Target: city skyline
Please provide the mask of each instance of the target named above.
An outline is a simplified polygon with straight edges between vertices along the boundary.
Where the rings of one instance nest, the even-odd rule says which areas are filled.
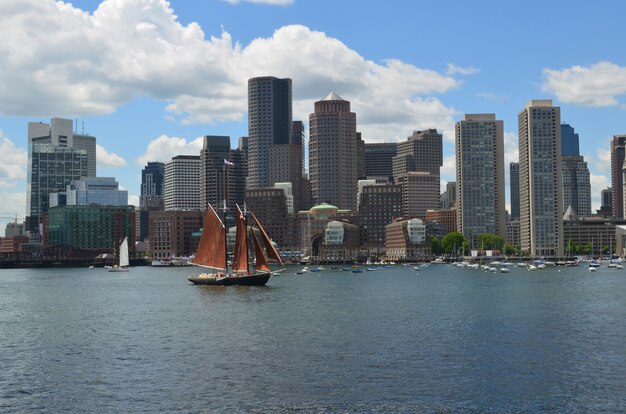
[[[13,41],[0,46],[0,84],[0,146],[8,156],[0,170],[0,226],[15,216],[25,217],[27,124],[60,116],[78,120],[75,129],[97,137],[98,176],[115,176],[134,204],[138,204],[142,168],[150,161],[168,162],[175,155],[199,155],[204,135],[230,135],[232,149],[240,136],[247,136],[247,79],[257,76],[274,76],[293,80],[293,119],[307,120],[315,102],[332,90],[350,102],[365,143],[404,141],[414,130],[438,129],[445,136],[441,186],[455,179],[454,156],[454,124],[467,113],[493,113],[504,122],[505,165],[517,160],[517,113],[530,99],[550,99],[561,108],[562,122],[571,124],[580,136],[580,151],[590,165],[593,210],[600,207],[600,190],[610,185],[610,138],[626,132],[624,121],[626,62],[619,42],[626,30],[618,19],[626,7],[616,0],[599,7],[581,2],[556,2],[542,5],[540,15],[535,15],[532,1],[526,10],[496,9],[485,2],[428,5],[398,2],[391,6],[373,3],[364,9],[360,3],[349,1],[334,5],[335,14],[315,13],[330,4],[325,2],[284,1],[279,5],[214,1],[193,5],[180,1],[141,0],[124,2],[109,1],[24,2],[0,9],[7,15],[0,25],[0,32]],[[463,30],[467,22],[483,20],[489,24],[472,25],[472,31]],[[532,15],[533,28],[549,27],[550,39],[542,29],[527,30]],[[596,29],[584,32],[576,29],[591,24]],[[493,51],[510,51],[507,58]],[[507,207],[510,212],[507,169]]]

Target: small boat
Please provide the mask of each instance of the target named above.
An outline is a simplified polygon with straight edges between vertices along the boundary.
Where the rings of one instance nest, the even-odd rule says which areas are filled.
[[[363,273],[363,270],[359,268],[354,268],[350,271],[353,273]]]
[[[119,248],[119,264],[112,267],[107,272],[128,272],[129,261],[128,242],[127,236],[125,237],[121,244]]]
[[[510,273],[510,269],[506,267],[501,267],[500,269],[500,273]]]
[[[597,271],[597,267],[590,266],[588,269],[589,272],[595,272]]]
[[[198,275],[187,277],[192,284],[228,286],[234,285],[249,286],[264,286],[276,272],[271,270],[268,263],[268,259],[273,259],[282,264],[282,260],[263,227],[252,212],[243,212],[237,205],[235,243],[233,260],[230,272],[228,266],[226,229],[223,222],[209,203],[201,238],[192,263],[197,266],[204,267],[215,270],[211,273],[202,273]],[[251,269],[251,262],[248,250],[248,237],[252,239],[255,255],[255,269]],[[250,222],[254,223],[258,229],[251,228]],[[224,209],[224,217],[227,211],[225,204]]]
[[[536,266],[531,264],[531,265],[528,266],[527,270],[530,271],[536,271],[537,269],[537,267]]]

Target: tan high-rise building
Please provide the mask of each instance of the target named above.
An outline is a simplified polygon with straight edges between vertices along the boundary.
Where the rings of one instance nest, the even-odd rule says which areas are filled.
[[[506,220],[505,201],[504,154],[504,143],[503,122],[496,119],[495,114],[466,114],[463,120],[456,123],[455,132],[457,210],[457,227],[470,241],[475,248],[477,239],[480,234],[496,234],[504,237]]]
[[[560,108],[552,106],[552,100],[531,100],[518,115],[519,141],[520,228],[520,237],[521,249],[535,256],[554,256],[563,254],[563,202],[562,187]]]
[[[335,205],[342,209],[356,210],[357,178],[357,149],[356,114],[350,111],[350,102],[343,99],[333,92],[320,101],[315,102],[315,111],[309,116],[310,124],[309,166],[313,203],[317,204],[325,202]]]
[[[403,214],[405,218],[425,218],[426,210],[440,208],[440,168],[443,164],[442,139],[442,134],[438,133],[435,128],[422,131],[416,131],[405,141],[397,144],[397,155],[392,158],[392,169],[395,183],[403,186]]]

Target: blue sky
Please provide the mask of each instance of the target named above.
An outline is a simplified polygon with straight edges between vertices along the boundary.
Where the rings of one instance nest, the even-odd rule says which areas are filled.
[[[136,202],[142,166],[147,160],[166,160],[177,154],[197,152],[202,135],[230,135],[234,144],[239,136],[247,135],[246,78],[265,75],[293,78],[294,118],[306,121],[315,101],[332,91],[350,101],[365,142],[392,142],[406,139],[414,129],[436,128],[445,133],[443,181],[454,180],[453,124],[467,113],[493,113],[505,123],[506,162],[517,160],[517,115],[529,99],[550,99],[561,108],[562,121],[572,124],[581,137],[580,149],[591,169],[594,208],[599,208],[599,191],[610,184],[609,142],[613,134],[626,134],[626,27],[622,22],[626,7],[621,1],[530,1],[513,3],[497,1],[384,1],[268,0],[244,1],[120,0],[60,2],[49,0],[26,0],[0,4],[0,36],[5,39],[0,46],[0,148],[6,157],[0,168],[0,229],[11,215],[25,215],[27,123],[60,116],[78,120],[78,128],[98,137],[99,176],[115,176]]]

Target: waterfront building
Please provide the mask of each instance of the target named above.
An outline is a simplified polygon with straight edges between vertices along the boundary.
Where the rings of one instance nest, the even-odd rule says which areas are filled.
[[[578,245],[583,246],[591,243],[591,251],[594,257],[600,257],[604,251],[610,249],[621,254],[623,245],[620,245],[616,237],[616,226],[621,226],[626,224],[625,220],[619,219],[604,218],[595,216],[591,217],[580,217],[575,215],[564,217],[563,223],[564,241],[564,246],[568,245],[570,241]]]
[[[624,184],[623,177],[623,166],[626,159],[626,135],[614,135],[611,144],[611,159],[612,203],[612,214],[614,218],[624,218],[624,197],[623,192]]]
[[[422,220],[415,218],[413,219],[396,221],[386,226],[386,256],[388,260],[408,261],[417,260],[422,260],[431,256],[431,248],[429,240],[426,236],[426,226]]]
[[[520,246],[520,220],[510,220],[506,222],[505,238],[505,242],[513,246]]]
[[[270,170],[272,166],[270,155],[270,146],[289,144],[292,139],[292,82],[290,78],[280,79],[269,76],[248,79],[248,143],[249,147],[248,164],[247,189],[266,188],[274,184],[270,180]]]
[[[519,220],[520,216],[520,202],[519,173],[519,162],[510,162],[510,197],[511,209],[510,216],[511,220]]]
[[[579,136],[571,125],[565,123],[561,125],[561,156],[579,156]]]
[[[504,156],[504,143],[503,122],[496,119],[495,114],[466,114],[463,120],[456,123],[455,127],[457,211],[457,228],[470,242],[475,247],[481,247],[476,245],[479,235],[484,234],[496,234],[504,237],[506,220],[505,199]]]
[[[150,213],[149,224],[149,250],[152,254],[152,259],[163,259],[167,260],[173,257],[185,257],[190,256],[195,253],[200,237],[199,233],[203,227],[203,221],[204,213],[200,211],[155,211]]]
[[[228,177],[231,167],[230,163],[234,164],[230,159],[230,136],[210,136],[208,135],[203,137],[203,146],[200,155],[200,187],[200,201],[201,211],[205,211],[209,203],[216,209],[223,205],[224,200],[230,201],[227,193]]]
[[[457,211],[454,207],[452,208],[443,209],[427,210],[426,212],[425,221],[428,225],[428,223],[436,223],[440,225],[446,234],[452,232],[457,232]]]
[[[360,188],[358,219],[361,239],[360,243],[362,248],[367,251],[368,256],[382,252],[385,246],[386,225],[390,224],[393,220],[402,216],[402,187],[399,185],[378,185],[373,182]],[[369,182],[372,180],[360,180],[359,183],[365,182]]]
[[[344,221],[332,220],[325,225],[324,232],[324,238],[323,242],[320,246],[319,258],[324,261],[339,262],[346,262],[351,261],[358,257],[360,251],[359,240],[360,238],[358,226]]]
[[[200,156],[183,155],[179,155],[174,157],[165,164],[164,185],[165,194],[164,197],[164,206],[166,211],[186,210],[199,211],[205,211],[207,206],[202,206],[200,196],[200,164]]]
[[[320,254],[320,249],[324,240],[326,226],[328,222],[335,220],[346,222],[353,219],[353,212],[350,210],[344,210],[340,209],[336,206],[326,203],[322,203],[307,210],[298,212],[296,216],[299,229],[298,233],[300,237],[300,250],[305,257],[318,257]]]
[[[350,103],[332,92],[320,101],[315,102],[314,112],[310,114],[309,168],[313,202],[318,203],[325,202],[336,204],[339,208],[356,211],[357,178],[357,161],[356,114],[350,110]]]
[[[28,244],[29,240],[28,236],[22,235],[12,235],[14,236],[0,237],[0,253],[17,253],[22,251],[24,246]]]
[[[71,181],[63,192],[51,193],[49,197],[49,206],[54,207],[64,205],[80,205],[84,206],[91,205],[114,206],[128,206],[128,191],[124,190],[119,190],[119,184],[114,177],[82,177],[81,179]]]
[[[562,221],[563,209],[560,123],[560,108],[552,105],[552,100],[531,100],[518,116],[519,129],[520,185],[520,230],[521,250],[536,256],[561,256],[563,252],[563,225]]]
[[[71,181],[83,177],[96,175],[96,137],[75,133],[73,129],[73,121],[60,118],[52,118],[50,124],[39,122],[28,122],[28,162],[27,185],[27,229],[35,239],[39,236],[43,217],[49,206],[49,194],[55,192],[64,190]]]
[[[44,244],[51,246],[61,246],[79,249],[96,250],[115,250],[124,238],[128,236],[129,248],[133,252],[135,241],[135,206],[85,205],[64,205],[50,208],[47,215],[44,238]]]
[[[578,215],[583,216],[589,216],[592,214],[591,209],[591,193],[590,174],[587,164],[584,160],[583,156],[562,156],[562,163],[563,200],[563,208],[567,209],[570,205],[575,210]]]
[[[364,143],[364,173],[367,178],[374,177],[388,177],[391,182],[393,179],[393,159],[397,154],[397,143]]]
[[[402,215],[406,218],[418,218],[425,219],[426,211],[439,208],[440,202],[440,177],[430,172],[418,171],[412,171],[403,175],[398,183],[402,186],[403,198],[403,210]]]

